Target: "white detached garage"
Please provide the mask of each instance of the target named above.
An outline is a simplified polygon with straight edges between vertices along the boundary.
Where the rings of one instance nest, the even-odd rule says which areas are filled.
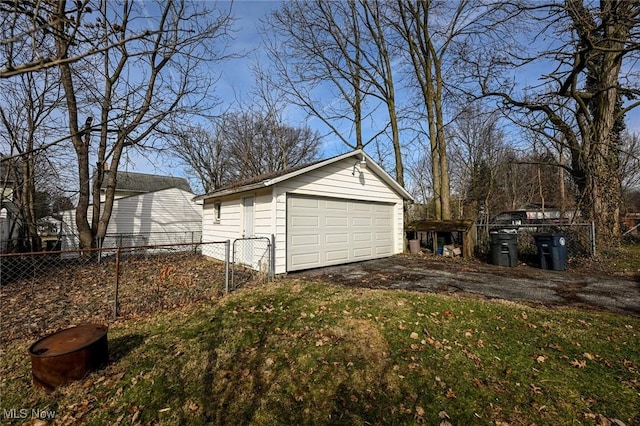
[[[403,200],[412,200],[411,195],[360,149],[352,152],[306,166],[278,173],[261,176],[223,188],[197,198],[203,200],[202,230],[204,242],[251,237],[266,237],[274,240],[275,274],[391,256],[403,252]],[[212,257],[220,255],[204,252]]]

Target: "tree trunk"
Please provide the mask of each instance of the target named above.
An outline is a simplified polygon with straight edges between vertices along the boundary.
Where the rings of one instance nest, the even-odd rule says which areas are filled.
[[[433,63],[435,70],[434,77],[436,88],[433,106],[436,112],[437,141],[439,162],[438,163],[440,178],[440,218],[443,220],[451,220],[450,194],[450,182],[448,160],[447,145],[444,132],[444,121],[442,107],[443,77],[441,67],[441,61],[434,57]]]
[[[65,27],[66,18],[65,13],[66,1],[60,1],[56,12],[52,18],[55,37],[55,46],[57,56],[61,61],[59,65],[61,83],[64,89],[68,116],[68,124],[72,142],[78,159],[78,171],[79,185],[78,202],[75,215],[81,248],[91,248],[94,243],[91,228],[87,219],[87,210],[89,205],[90,191],[89,157],[88,144],[84,143],[78,124],[78,108],[70,64],[64,61],[68,56],[68,50],[69,42]]]
[[[611,167],[611,162],[601,156],[597,161],[591,160],[588,168],[583,168],[581,177],[576,180],[581,197],[582,216],[595,223],[597,245],[604,248],[618,245],[620,238],[620,206],[621,200],[620,181],[617,168]],[[579,165],[573,164],[573,168],[580,169]]]

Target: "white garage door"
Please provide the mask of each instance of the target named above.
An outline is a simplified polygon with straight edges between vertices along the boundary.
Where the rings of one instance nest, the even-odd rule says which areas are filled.
[[[290,271],[320,267],[364,260],[389,256],[393,254],[393,234],[392,229],[393,205],[380,203],[294,195],[287,195],[287,270]]]

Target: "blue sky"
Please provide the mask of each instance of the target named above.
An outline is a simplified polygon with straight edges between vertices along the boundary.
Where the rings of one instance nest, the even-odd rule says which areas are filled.
[[[255,61],[267,61],[266,53],[260,46],[261,40],[258,30],[260,19],[265,17],[280,6],[280,1],[236,1],[232,4],[232,14],[236,20],[234,24],[236,31],[233,35],[234,39],[230,47],[230,51],[247,53],[246,57],[232,59],[225,63],[216,66],[215,72],[220,73],[220,78],[216,87],[216,93],[224,102],[224,107],[228,107],[239,96],[245,101],[249,100],[254,81],[250,65]],[[166,158],[156,158],[146,159],[131,151],[130,156],[130,162],[122,165],[121,169],[140,172],[179,175],[185,175],[178,164]],[[320,124],[318,120],[306,119],[306,114],[301,110],[289,109],[287,113],[290,124],[297,125],[305,123],[325,134],[325,130]],[[350,149],[335,138],[328,136],[324,141],[322,156],[329,157]],[[640,107],[627,116],[627,126],[630,131],[640,132]],[[230,6],[229,2],[220,2],[220,6]],[[534,81],[538,76],[531,75],[530,80]]]

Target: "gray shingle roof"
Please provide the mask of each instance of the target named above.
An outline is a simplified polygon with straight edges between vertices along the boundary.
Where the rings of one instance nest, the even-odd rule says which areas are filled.
[[[191,188],[188,182],[185,178],[181,177],[166,176],[129,172],[117,172],[117,179],[116,190],[136,192],[152,192],[172,188],[176,188],[191,192]],[[101,188],[106,190],[106,175]],[[109,171],[105,173],[111,173]]]

